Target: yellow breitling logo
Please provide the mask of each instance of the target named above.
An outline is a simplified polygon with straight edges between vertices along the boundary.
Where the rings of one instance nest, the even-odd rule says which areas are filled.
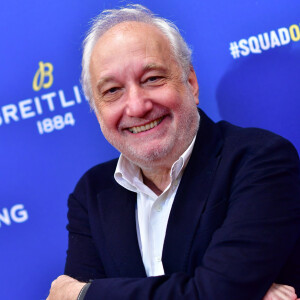
[[[50,88],[53,83],[53,66],[52,64],[48,62],[45,63],[41,61],[39,63],[39,68],[35,74],[32,85],[34,91],[38,91],[42,88],[46,89]],[[46,81],[45,83],[45,79],[48,79],[47,83]]]

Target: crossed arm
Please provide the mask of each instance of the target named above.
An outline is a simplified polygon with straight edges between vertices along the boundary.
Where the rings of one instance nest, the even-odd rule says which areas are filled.
[[[66,275],[62,275],[52,282],[49,297],[45,300],[74,300],[78,299],[78,296],[80,292],[85,285],[86,284]],[[293,287],[285,285],[276,284],[274,283],[269,289],[266,294],[262,300],[300,300],[297,296]]]
[[[224,223],[219,230],[215,233],[203,259],[204,265],[195,269],[195,279],[181,273],[165,276],[135,279],[131,278],[116,278],[98,279],[91,285],[92,291],[87,293],[87,299],[213,299],[217,295],[222,298],[222,292],[226,291],[227,295],[233,295],[232,299],[240,299],[245,286],[254,288],[243,299],[259,299],[267,289],[266,283],[270,284],[276,279],[272,274],[278,273],[283,263],[277,263],[284,256],[285,261],[293,246],[289,244],[289,238],[285,235],[298,230],[299,216],[296,211],[300,206],[290,199],[299,197],[299,174],[295,165],[295,155],[281,145],[276,144],[265,152],[260,153],[260,160],[255,157],[250,159],[244,166],[243,176],[238,177],[237,187],[232,194],[231,205]],[[78,295],[84,284],[68,276],[63,275],[53,282],[49,296],[47,300],[76,300]],[[294,288],[284,285],[272,284],[262,300],[280,299],[284,300],[297,299]],[[282,146],[284,150],[281,159],[272,162],[272,151],[282,151]],[[268,208],[274,202],[276,206],[283,198],[285,202],[284,206],[280,205],[268,216]],[[228,262],[229,257],[234,257],[235,273],[231,274]],[[262,193],[266,199],[267,208],[255,201],[258,196],[262,198]],[[251,269],[252,274],[247,274],[246,281],[242,279],[244,272]],[[254,204],[259,206],[258,217],[252,208]],[[240,211],[240,217],[233,217],[233,212]],[[294,233],[292,244],[294,244],[298,234]],[[242,270],[238,265],[245,265]],[[282,218],[280,211],[284,210]],[[252,266],[255,262],[256,269]],[[243,182],[247,180],[247,186]],[[249,181],[249,177],[254,179]],[[263,218],[267,215],[268,219]]]

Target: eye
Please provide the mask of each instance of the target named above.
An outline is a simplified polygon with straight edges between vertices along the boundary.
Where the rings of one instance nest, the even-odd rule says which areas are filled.
[[[113,94],[118,91],[119,88],[117,87],[113,87],[105,91],[105,94]]]
[[[159,76],[152,76],[148,78],[147,79],[146,81],[150,82],[154,82],[162,78]]]
[[[164,84],[165,82],[165,78],[166,80],[165,76],[162,76],[159,75],[155,76],[150,76],[146,78],[143,82],[146,86],[148,85],[150,87],[158,87]]]
[[[116,85],[118,86],[113,86],[104,88],[100,91],[99,95],[99,99],[100,99],[106,102],[110,102],[118,100],[121,97],[122,93],[122,86],[120,86]]]

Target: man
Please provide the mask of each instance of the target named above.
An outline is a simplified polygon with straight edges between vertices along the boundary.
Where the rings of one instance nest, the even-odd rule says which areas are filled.
[[[144,7],[136,5],[128,8],[103,12],[95,22],[85,41],[83,59],[82,83],[106,139],[121,152],[120,158],[92,168],[81,179],[69,199],[69,247],[64,275],[53,282],[48,299],[194,299],[252,299],[296,299],[294,287],[298,290],[300,286],[299,265],[300,209],[299,160],[296,152],[289,142],[269,132],[256,129],[243,129],[224,122],[214,123],[198,108],[198,87],[196,75],[191,64],[191,52],[175,27],[169,22],[155,16]],[[285,285],[272,285],[273,281]]]

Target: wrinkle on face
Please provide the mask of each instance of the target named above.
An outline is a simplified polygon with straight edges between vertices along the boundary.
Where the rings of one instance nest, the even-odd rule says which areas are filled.
[[[129,159],[144,169],[151,163],[156,166],[168,165],[181,155],[192,140],[196,132],[199,118],[197,108],[198,99],[194,91],[196,84],[196,78],[194,73],[190,73],[193,79],[192,86],[187,80],[183,80],[183,71],[180,65],[174,58],[168,39],[153,25],[135,22],[125,22],[117,25],[109,30],[98,40],[92,53],[90,68],[92,88],[97,110],[97,115],[103,134],[109,142]],[[135,133],[130,132],[128,128],[148,123],[163,116],[165,117],[160,124],[147,132]],[[114,88],[107,94],[103,94],[103,88],[105,86]],[[151,76],[161,79],[150,80]]]

